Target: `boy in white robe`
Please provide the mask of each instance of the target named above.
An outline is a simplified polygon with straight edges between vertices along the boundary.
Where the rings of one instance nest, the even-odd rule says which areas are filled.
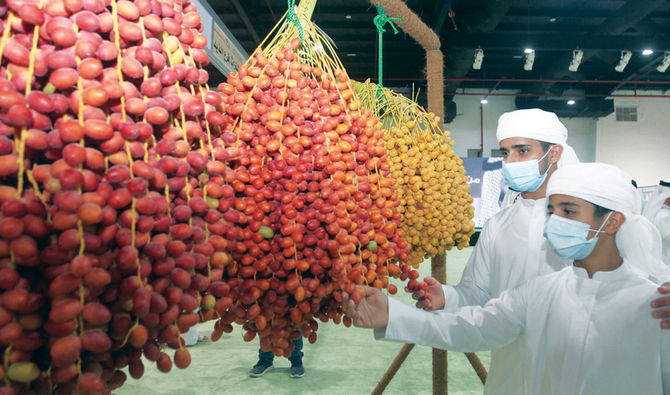
[[[366,288],[367,296],[357,305],[347,299],[347,313],[357,326],[376,328],[375,337],[458,351],[470,352],[503,347],[522,337],[524,345],[521,364],[524,381],[520,393],[539,394],[591,395],[670,394],[670,332],[662,330],[658,320],[651,318],[651,303],[659,296],[656,283],[649,280],[649,274],[663,265],[660,260],[660,236],[651,223],[642,216],[634,214],[637,199],[629,178],[615,167],[601,164],[584,164],[558,169],[550,181],[548,187],[550,219],[545,230],[549,245],[559,256],[574,260],[574,265],[552,274],[536,278],[521,286],[504,292],[483,307],[475,306],[430,312],[415,309],[387,297],[376,289]]]
[[[490,299],[498,297],[503,291],[520,285],[535,277],[559,271],[570,263],[549,251],[542,234],[547,219],[545,192],[547,183],[557,168],[579,163],[577,156],[567,143],[568,131],[555,114],[537,109],[515,111],[504,114],[499,119],[497,137],[504,158],[503,173],[507,183],[517,191],[507,193],[500,212],[491,217],[483,227],[478,241],[464,271],[460,284],[453,286],[442,285],[431,277],[425,278],[432,301],[427,300],[423,291],[415,292],[413,296],[419,300],[417,306],[429,310],[486,304]],[[520,394],[523,381],[521,359],[523,352],[523,341],[519,340],[491,353],[491,364],[485,391],[486,395]]]
[[[670,178],[660,182],[654,191],[645,207],[643,215],[648,219],[656,226],[660,233],[663,241],[663,260],[666,265],[670,266]]]
[[[510,111],[499,118],[497,137],[504,158],[503,173],[508,184],[518,191],[508,193],[505,200],[507,206],[487,221],[466,267],[460,283],[456,286],[443,285],[429,276],[425,280],[429,287],[430,298],[421,290],[414,292],[413,297],[418,300],[417,306],[430,311],[440,309],[476,305],[482,306],[492,299],[500,296],[503,291],[516,287],[536,277],[559,271],[569,265],[569,261],[559,257],[549,249],[542,233],[547,221],[546,206],[546,188],[556,170],[580,163],[574,151],[567,143],[568,131],[555,114],[537,109]],[[523,354],[524,343],[522,338],[491,353],[491,364],[484,395],[522,394],[523,368],[519,362]],[[670,294],[667,300],[659,301],[658,308],[670,304]],[[670,309],[665,310],[666,317],[670,317]]]

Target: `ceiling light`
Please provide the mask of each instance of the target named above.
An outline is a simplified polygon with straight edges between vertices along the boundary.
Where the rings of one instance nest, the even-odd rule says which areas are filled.
[[[487,99],[483,99],[479,102],[482,104],[488,104],[488,100]]]
[[[348,53],[347,56],[350,57],[355,57],[358,55],[355,53]]]
[[[526,61],[524,65],[524,70],[529,71],[531,71],[534,63],[535,56],[535,52],[534,51],[530,51],[532,52],[527,53],[526,57]]]
[[[484,51],[480,48],[478,49],[477,49],[475,53],[473,65],[473,69],[478,70],[480,71],[484,56]]]
[[[626,66],[627,66],[632,55],[632,51],[622,51],[620,60],[615,69],[618,72],[623,72]]]
[[[548,20],[551,22],[555,22],[556,20],[557,19],[553,17]]]
[[[573,72],[577,72],[578,69],[580,64],[583,57],[583,51],[581,50],[574,50],[573,53],[573,59],[570,64],[569,67],[569,71]]]
[[[670,51],[665,51],[664,58],[663,60],[657,68],[658,71],[661,72],[665,72],[668,67],[669,65],[670,67]]]
[[[575,101],[574,100],[571,100],[567,101],[567,104],[570,105],[574,105],[575,103]]]
[[[352,16],[350,15],[346,15],[345,18],[348,19],[352,19]]]
[[[653,54],[654,52],[654,51],[650,49],[646,49],[642,51],[642,55],[648,56],[649,55]]]
[[[529,54],[534,52],[534,49],[530,48],[525,48],[524,53]]]

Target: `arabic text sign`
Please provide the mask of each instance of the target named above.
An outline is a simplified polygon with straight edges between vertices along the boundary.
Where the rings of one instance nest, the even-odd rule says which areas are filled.
[[[212,49],[214,54],[232,71],[238,70],[246,60],[240,52],[235,47],[218,26],[214,23],[212,38]]]
[[[467,183],[470,185],[470,194],[474,200],[472,204],[475,209],[475,216],[474,220],[477,228],[482,227],[485,222],[500,209],[500,204],[507,188],[502,175],[502,158],[462,158],[468,179]]]

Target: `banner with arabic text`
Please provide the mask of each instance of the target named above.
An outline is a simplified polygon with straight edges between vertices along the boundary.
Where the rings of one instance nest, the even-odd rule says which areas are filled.
[[[472,205],[475,209],[475,215],[474,220],[476,228],[481,228],[488,219],[500,210],[500,206],[508,187],[502,175],[502,158],[462,158],[464,167],[468,178],[468,184],[471,186],[470,193],[474,201]]]

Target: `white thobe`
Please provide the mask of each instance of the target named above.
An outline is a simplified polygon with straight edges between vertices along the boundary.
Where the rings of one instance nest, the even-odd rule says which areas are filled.
[[[197,325],[192,327],[185,333],[181,333],[181,338],[184,340],[185,346],[192,346],[196,344],[198,342],[200,334],[197,329]]]
[[[662,261],[667,265],[670,266],[670,209],[666,206],[658,212],[654,218],[653,222],[656,227],[661,235],[662,239],[663,249]]]
[[[543,233],[547,219],[547,199],[530,200],[519,197],[516,202],[490,218],[482,230],[480,237],[466,266],[460,284],[456,286],[444,286],[446,309],[474,305],[483,306],[491,299],[500,296],[503,291],[516,287],[536,277],[556,272],[570,265],[571,262],[558,257],[547,246]],[[522,338],[505,347],[492,351],[490,368],[484,393],[490,395],[522,394],[523,372],[521,361],[524,343]]]
[[[475,306],[426,313],[389,298],[389,323],[385,329],[375,331],[375,337],[463,352],[473,352],[506,346],[521,336],[525,345],[521,363],[524,378],[523,391],[506,394],[561,395],[593,395],[670,394],[670,331],[661,330],[660,322],[651,316],[650,302],[658,297],[657,286],[643,273],[625,261],[621,268],[608,272],[597,272],[591,280],[583,268],[567,267],[559,272],[537,278],[517,288],[503,292],[499,298],[491,300],[485,307]]]

